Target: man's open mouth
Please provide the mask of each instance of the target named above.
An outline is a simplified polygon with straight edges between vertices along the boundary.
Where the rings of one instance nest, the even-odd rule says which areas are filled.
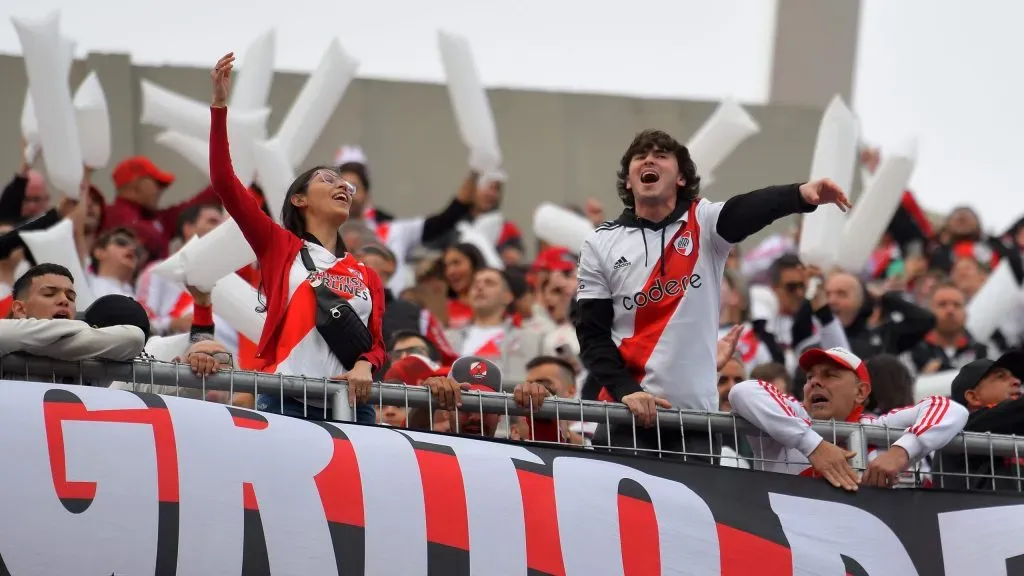
[[[640,179],[642,183],[648,184],[652,184],[657,182],[660,178],[659,173],[653,169],[646,168],[641,171],[640,175]]]
[[[809,402],[811,406],[821,406],[826,404],[830,401],[828,397],[824,394],[820,392],[812,392],[809,397]]]

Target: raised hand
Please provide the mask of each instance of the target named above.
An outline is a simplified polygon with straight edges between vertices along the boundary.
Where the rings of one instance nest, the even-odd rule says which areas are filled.
[[[732,327],[727,334],[718,340],[716,354],[716,370],[721,371],[733,356],[737,347],[740,338],[745,328],[744,324],[739,324]]]
[[[213,85],[213,96],[212,105],[215,107],[222,107],[226,106],[229,91],[230,81],[230,75],[235,57],[233,51],[222,57],[217,63],[211,74]]]
[[[841,211],[845,212],[852,207],[852,204],[844,192],[835,182],[830,179],[825,178],[803,184],[799,189],[803,200],[809,204],[817,206],[828,204],[835,204]]]

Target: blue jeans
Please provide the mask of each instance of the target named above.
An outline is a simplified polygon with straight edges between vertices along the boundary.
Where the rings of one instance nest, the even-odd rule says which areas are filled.
[[[256,408],[260,411],[285,415],[302,419],[315,420],[333,420],[332,410],[329,405],[326,409],[326,417],[324,408],[308,405],[304,407],[302,402],[294,398],[286,396],[282,399],[280,395],[269,394],[258,394]],[[376,416],[374,406],[370,404],[358,404],[356,408],[356,422],[363,424],[375,424]]]

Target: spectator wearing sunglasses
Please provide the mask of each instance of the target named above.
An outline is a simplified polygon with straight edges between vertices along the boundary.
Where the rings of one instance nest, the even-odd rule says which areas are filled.
[[[139,262],[139,245],[135,235],[129,228],[114,228],[103,233],[98,239],[92,251],[92,272],[89,276],[89,284],[96,298],[107,295],[114,294],[135,298],[133,282]]]
[[[784,363],[791,373],[796,372],[798,355],[813,347],[831,348],[835,347],[850,348],[842,323],[834,315],[828,304],[827,295],[820,272],[812,267],[806,267],[795,254],[787,254],[778,258],[770,268],[771,292],[777,303],[777,314],[772,318],[764,318],[755,313],[754,321],[765,320],[766,329],[774,338],[783,355]],[[813,293],[808,289],[815,281],[819,284]]]
[[[412,355],[425,357],[435,361],[437,360],[437,355],[432,347],[426,339],[418,332],[411,330],[401,330],[395,332],[392,336],[389,347],[389,360],[392,365],[401,359]]]

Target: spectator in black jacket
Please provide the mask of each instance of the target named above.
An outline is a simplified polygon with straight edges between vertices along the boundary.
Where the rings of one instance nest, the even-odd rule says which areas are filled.
[[[936,319],[935,328],[910,351],[914,365],[920,373],[926,374],[949,370],[958,369],[978,359],[987,358],[987,346],[978,342],[966,331],[966,297],[954,284],[946,283],[938,286],[933,292],[930,299],[931,310]]]
[[[1021,396],[1021,382],[1024,377],[1024,353],[1020,350],[1011,350],[995,361],[988,359],[975,360],[962,368],[952,383],[951,399],[967,407],[969,414],[964,431],[1024,435],[1024,400]],[[965,480],[957,477],[943,478],[941,486],[948,488],[962,488],[1018,491],[1018,481],[1009,479],[1019,477],[1024,464],[1012,457],[981,455],[966,458],[967,468],[972,476]],[[965,457],[962,448],[957,450],[955,441],[943,454],[943,470],[963,473]],[[991,476],[1003,476],[1009,478],[995,479]]]
[[[935,326],[935,318],[932,313],[907,301],[900,291],[888,291],[876,299],[858,278],[846,272],[836,272],[829,277],[825,287],[830,308],[843,325],[852,351],[861,358],[866,360],[880,354],[898,355],[912,348],[926,336]]]

